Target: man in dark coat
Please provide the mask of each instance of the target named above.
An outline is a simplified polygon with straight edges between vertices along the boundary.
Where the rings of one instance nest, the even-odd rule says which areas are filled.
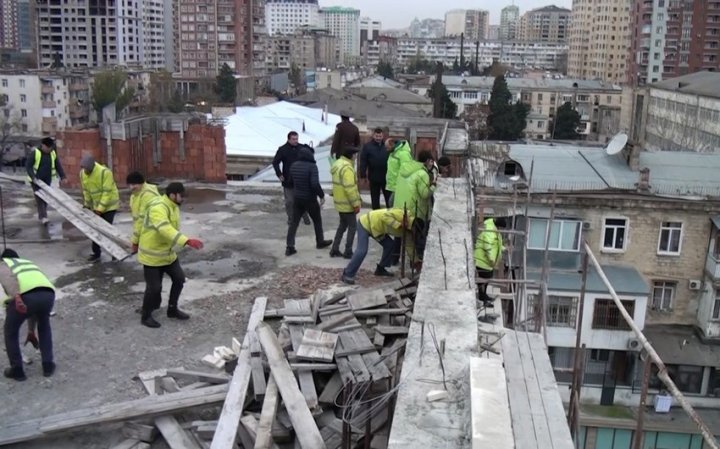
[[[292,131],[287,134],[287,142],[283,145],[279,147],[273,160],[272,164],[275,171],[276,175],[281,182],[283,187],[286,214],[288,218],[288,225],[292,223],[293,205],[293,186],[290,177],[290,167],[298,158],[299,149],[304,146],[298,143],[299,137],[297,132]],[[303,218],[306,225],[311,223],[306,213]],[[282,163],[282,172],[280,167]]]
[[[26,170],[34,193],[40,189],[34,182],[36,178],[48,185],[51,185],[52,178],[57,178],[61,181],[66,178],[55,148],[55,142],[51,137],[45,137],[41,142],[40,146],[30,151],[26,161]],[[36,195],[35,197],[38,214],[38,219],[44,224],[48,224],[47,211],[47,203]]]
[[[360,147],[360,136],[358,128],[350,120],[350,114],[346,111],[341,111],[341,122],[337,124],[331,148],[331,155],[334,159],[338,159],[342,154],[342,150],[347,147]]]
[[[287,237],[286,256],[290,256],[296,253],[295,244],[295,238],[300,219],[305,213],[309,214],[314,226],[316,241],[316,248],[321,249],[332,245],[332,240],[325,240],[322,224],[321,211],[321,206],[324,202],[324,193],[320,184],[317,166],[312,151],[306,148],[301,148],[298,152],[298,159],[291,165],[289,174],[293,187],[293,213],[291,222],[288,228]]]
[[[370,188],[372,208],[373,210],[380,209],[380,194],[382,191],[385,201],[385,208],[389,208],[390,204],[389,200],[392,193],[385,189],[386,183],[387,163],[389,154],[384,145],[384,133],[382,128],[376,128],[373,133],[373,139],[363,146],[360,156],[359,167],[359,177],[362,179],[368,179]]]

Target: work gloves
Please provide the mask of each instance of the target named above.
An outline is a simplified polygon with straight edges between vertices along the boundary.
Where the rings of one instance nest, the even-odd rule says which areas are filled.
[[[202,249],[204,245],[202,241],[198,239],[189,239],[186,244],[188,246],[194,249],[198,250]]]

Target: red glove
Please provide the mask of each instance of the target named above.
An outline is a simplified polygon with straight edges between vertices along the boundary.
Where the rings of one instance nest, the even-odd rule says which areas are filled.
[[[25,314],[27,313],[27,309],[26,305],[22,299],[21,295],[17,294],[15,297],[15,308],[17,312],[21,314]]]
[[[25,344],[26,346],[29,342],[36,349],[40,348],[39,347],[39,342],[37,337],[33,331],[29,331],[26,338]]]
[[[194,249],[199,250],[203,248],[204,246],[203,242],[198,239],[189,239],[185,245],[189,246]]]
[[[95,210],[94,213],[99,216],[103,215],[102,214],[102,212],[98,210]]]
[[[134,244],[134,242],[131,246],[131,252],[132,254],[136,254],[138,251],[138,244]]]
[[[354,213],[357,214],[360,212],[361,208],[359,206],[354,208]]]

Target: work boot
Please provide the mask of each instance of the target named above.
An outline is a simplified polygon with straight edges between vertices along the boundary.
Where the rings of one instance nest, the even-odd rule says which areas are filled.
[[[144,311],[141,320],[141,324],[147,327],[152,328],[157,328],[161,327],[161,324],[155,320],[152,316],[152,314]]]
[[[172,307],[173,306],[169,306],[167,310],[167,317],[170,318],[181,320],[187,320],[191,317],[188,314],[182,311],[176,306]]]
[[[331,249],[329,254],[331,258],[340,257],[342,256],[342,252],[341,254],[339,250],[332,248],[334,249]]]
[[[393,277],[395,275],[394,274],[386,270],[386,268],[379,265],[378,264],[374,273],[375,276],[389,277]]]
[[[101,256],[100,254],[92,254],[92,255],[88,257],[87,261],[90,262],[95,262],[99,260],[100,260]]]
[[[56,364],[53,362],[43,362],[42,364],[43,372],[43,376],[46,377],[51,377],[54,373],[56,368]]]
[[[286,256],[291,256],[297,253],[296,249],[293,247],[287,247],[285,253]]]
[[[4,369],[4,376],[7,378],[13,379],[17,381],[25,381],[27,378],[22,367],[12,367]]]
[[[323,240],[319,242],[316,244],[317,249],[322,249],[332,245],[333,241],[331,240]]]
[[[346,250],[342,255],[343,258],[347,259],[351,259],[353,255],[353,251],[351,250]]]
[[[344,272],[341,276],[341,281],[346,284],[353,285],[355,284],[355,280],[354,279],[347,276],[346,276]]]

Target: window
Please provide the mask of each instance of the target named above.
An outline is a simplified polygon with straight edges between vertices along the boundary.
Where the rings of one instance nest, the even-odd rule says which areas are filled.
[[[563,327],[576,328],[578,297],[549,295],[548,300],[546,318],[546,322],[548,326],[557,327]],[[537,316],[541,312],[540,308],[542,303],[540,295],[528,295],[528,309]]]
[[[713,304],[712,315],[712,319],[719,320],[720,320],[720,289],[716,289],[715,292],[715,296]]]
[[[679,255],[681,250],[682,230],[682,223],[678,222],[662,222],[659,239],[658,248],[658,254],[673,255]]]
[[[21,117],[27,117],[27,110],[25,109],[21,109]]]
[[[543,129],[544,127],[544,121],[538,121],[537,124],[537,128],[539,129]]]
[[[20,102],[22,103],[26,103],[27,98],[25,94],[21,94],[20,97]]]
[[[549,242],[548,246],[550,250],[561,251],[579,251],[581,236],[581,222],[576,220],[553,220],[549,235]],[[530,235],[528,241],[528,248],[533,249],[545,249],[545,238],[547,223],[547,219],[530,218]]]
[[[652,307],[654,310],[665,311],[671,311],[674,294],[677,285],[675,282],[661,281],[654,281],[653,288]]]
[[[2,87],[8,87],[8,80],[6,79],[2,79]]]
[[[20,88],[25,88],[25,80],[20,78],[19,83]]]
[[[621,218],[606,218],[604,224],[602,249],[608,251],[624,251],[626,248],[625,244],[627,236],[627,219]]]
[[[623,330],[631,329],[622,316],[616,305],[612,299],[596,299],[594,309],[592,327],[594,329]],[[625,300],[622,304],[632,318],[634,314],[634,301],[629,301]]]

